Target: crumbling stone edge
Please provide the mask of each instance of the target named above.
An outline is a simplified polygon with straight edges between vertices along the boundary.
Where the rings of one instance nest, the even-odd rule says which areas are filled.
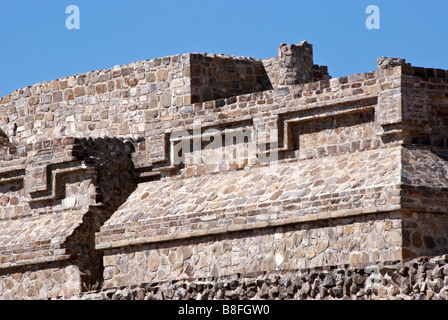
[[[420,257],[407,262],[397,261],[386,263],[371,264],[360,267],[354,267],[349,265],[302,269],[298,270],[284,270],[260,272],[245,274],[235,274],[216,277],[186,279],[162,282],[145,283],[135,286],[90,291],[71,297],[72,300],[220,300],[349,300],[448,300],[448,255],[433,257]]]

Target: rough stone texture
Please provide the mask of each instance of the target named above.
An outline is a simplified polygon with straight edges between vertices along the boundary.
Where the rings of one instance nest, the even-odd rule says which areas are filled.
[[[278,57],[274,58],[270,58],[263,61],[267,73],[270,81],[273,87],[277,87],[286,85],[301,84],[327,79],[330,79],[326,66],[320,66],[313,63],[313,46],[305,41],[298,44],[288,45],[284,43],[280,44],[278,50]]]
[[[188,299],[201,300],[352,300],[448,300],[448,257],[445,255],[433,258],[423,257],[403,263],[396,261],[358,267],[347,265],[341,265],[330,267],[310,268],[297,270],[260,272],[175,280],[162,282],[141,283],[138,285],[121,287],[99,291],[92,291],[73,296],[72,299],[91,300],[184,300]]]
[[[394,278],[375,292],[365,286],[364,265],[397,266],[417,257],[447,254],[448,246],[448,71],[415,67],[398,58],[379,58],[378,70],[331,79],[326,67],[313,64],[313,46],[305,42],[294,45],[280,44],[277,57],[264,60],[226,55],[192,53],[154,59],[68,77],[20,89],[0,99],[0,299],[90,298],[174,298],[329,298],[423,298],[445,298],[446,279],[431,265],[421,267],[435,272],[436,278],[420,278],[419,294],[404,288],[403,282],[416,280],[408,274],[398,274],[385,270],[382,279]],[[329,269],[357,284],[353,288],[340,279],[327,274]],[[201,280],[216,292],[203,293]],[[290,286],[294,277],[303,277],[301,284]],[[104,290],[94,295],[80,293],[93,289]],[[444,257],[434,262],[441,268]]]
[[[0,270],[0,292],[2,300],[25,299],[69,299],[80,293],[82,290],[81,275],[79,270],[76,266],[70,265],[65,261],[28,265],[23,267],[9,268]]]
[[[105,253],[105,287],[110,288],[155,281],[171,281],[176,279],[199,278],[239,273],[249,273],[261,271],[298,269],[326,265],[350,264],[355,266],[376,261],[392,261],[401,259],[401,247],[402,243],[401,224],[399,219],[385,219],[385,214],[378,217],[365,217],[358,219],[344,218],[337,222],[330,221],[326,223],[322,221],[305,223],[268,229],[267,228],[236,232],[187,240],[176,240],[165,244],[139,245],[132,248],[108,250]]]
[[[43,268],[47,264],[53,261],[70,261],[68,268],[78,270],[77,289],[72,293],[63,292],[66,296],[80,291],[82,286],[88,286],[102,280],[102,253],[95,249],[94,234],[135,188],[130,152],[133,147],[118,139],[100,139],[92,140],[72,139],[72,158],[68,162],[47,164],[43,161],[16,171],[23,174],[3,181],[2,192],[4,201],[0,210],[1,214],[0,227],[1,231],[0,242],[0,265],[2,269],[16,269],[33,265],[39,265]],[[63,285],[65,280],[61,280],[59,286]],[[22,187],[26,180],[26,188]],[[8,274],[5,270],[2,274]]]

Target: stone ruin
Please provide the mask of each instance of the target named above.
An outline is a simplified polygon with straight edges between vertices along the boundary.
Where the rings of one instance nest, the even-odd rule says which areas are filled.
[[[237,56],[193,53],[169,56],[72,76],[19,89],[0,99],[0,299],[71,299],[85,297],[110,298],[123,288],[133,288],[136,298],[275,298],[274,280],[306,273],[293,287],[284,286],[284,298],[315,298],[311,292],[320,271],[343,270],[337,274],[363,274],[362,268],[406,263],[420,259],[410,270],[425,259],[438,259],[431,272],[438,272],[436,296],[448,298],[448,270],[446,266],[448,245],[448,71],[412,66],[403,59],[380,57],[377,70],[331,79],[326,67],[313,64],[313,45],[303,42],[296,45],[280,44],[277,57],[264,60]],[[321,278],[326,293],[318,288],[317,298],[353,298],[352,283],[363,287],[364,281],[326,287],[324,274]],[[222,285],[204,295],[192,284],[205,280]],[[408,294],[413,290],[392,287],[382,291],[385,298]],[[164,283],[172,294],[159,295],[149,289],[141,295],[142,288],[160,288]],[[384,280],[389,269],[383,267],[377,275]],[[382,296],[378,291],[366,290],[362,293]]]

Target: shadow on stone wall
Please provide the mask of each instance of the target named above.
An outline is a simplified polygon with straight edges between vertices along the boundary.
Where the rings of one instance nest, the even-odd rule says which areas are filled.
[[[130,195],[135,190],[137,186],[134,167],[131,156],[134,151],[132,143],[116,138],[94,139],[90,138],[88,139],[76,139],[75,142],[78,146],[79,150],[78,158],[95,164],[97,175],[94,181],[97,191],[95,198],[95,205],[91,205],[88,212],[83,217],[83,221],[67,240],[66,245],[75,256],[75,264],[79,266],[81,273],[82,290],[88,290],[94,287],[101,286],[103,277],[103,256],[102,252],[95,249],[95,234],[100,228]]]

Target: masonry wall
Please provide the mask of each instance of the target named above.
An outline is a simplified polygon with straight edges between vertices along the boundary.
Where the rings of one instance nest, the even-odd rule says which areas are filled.
[[[247,272],[277,268],[284,270],[297,265],[306,266],[371,263],[378,261],[406,260],[421,255],[441,254],[447,250],[446,219],[443,212],[433,208],[434,215],[411,214],[400,210],[400,196],[392,189],[382,189],[377,179],[382,176],[392,186],[401,184],[402,172],[406,175],[406,164],[402,167],[402,158],[393,156],[394,146],[399,146],[398,152],[406,162],[406,149],[402,149],[401,142],[409,138],[392,129],[402,129],[400,120],[404,110],[400,111],[404,97],[399,89],[401,85],[401,66],[393,68],[379,69],[377,73],[368,73],[275,90],[272,96],[269,90],[262,95],[243,96],[231,104],[219,106],[221,112],[238,109],[238,116],[244,116],[244,108],[251,107],[264,111],[263,122],[254,116],[253,121],[258,141],[262,141],[268,134],[268,126],[278,131],[280,159],[291,159],[290,167],[296,160],[303,161],[321,158],[319,166],[326,167],[325,158],[332,157],[331,161],[343,167],[344,154],[362,154],[372,150],[379,150],[369,154],[371,162],[363,170],[375,170],[371,174],[356,182],[354,177],[339,175],[335,181],[320,179],[313,180],[311,195],[324,191],[324,195],[310,198],[311,202],[307,206],[303,205],[305,198],[299,187],[302,206],[289,203],[289,208],[296,208],[307,216],[319,221],[305,233],[304,239],[308,238],[318,229],[321,233],[311,250],[300,246],[274,245],[264,250],[258,249],[261,244],[272,243],[270,238],[257,238],[254,232],[275,232],[267,225],[254,223],[250,228],[245,217],[239,227],[235,218],[226,225],[220,222],[218,230],[238,230],[237,241],[226,237],[207,239],[215,227],[203,214],[197,228],[192,219],[189,223],[194,231],[189,236],[197,238],[200,244],[189,246],[186,250],[189,258],[193,257],[194,265],[182,256],[176,248],[181,245],[176,238],[167,236],[174,233],[183,238],[183,222],[172,223],[166,232],[160,226],[168,226],[168,219],[157,219],[157,233],[144,233],[153,237],[150,245],[133,246],[131,241],[118,241],[119,235],[102,238],[114,230],[111,226],[104,227],[98,239],[100,246],[105,248],[115,241],[117,248],[128,242],[122,249],[105,250],[105,257],[108,263],[106,286],[113,287],[125,282],[156,281],[173,280],[169,277],[210,277],[215,270],[224,270],[228,273]],[[334,238],[324,236],[337,234],[334,229],[319,226],[329,222],[343,221],[325,212],[344,211],[353,217],[340,223],[349,227],[361,218],[360,229],[369,231],[358,238],[345,238],[342,234]],[[211,261],[220,261],[220,255],[213,257],[212,243],[222,242],[231,242],[234,250],[235,261],[246,261],[243,269],[229,257],[223,259],[225,265],[214,268]],[[350,195],[361,186],[376,185],[366,193],[361,192],[358,199],[348,203],[332,198],[337,186],[332,189],[331,183],[343,184],[349,181],[354,181],[344,187],[352,191],[340,194]],[[389,217],[397,216],[395,232],[386,232],[378,225],[392,225],[378,213],[383,210],[388,212]],[[350,247],[337,252],[329,248],[330,243],[337,245],[340,238],[345,243],[351,243]],[[370,204],[379,219],[368,223],[369,216],[361,215]],[[204,172],[203,167],[197,165],[196,170],[188,167],[184,176],[200,176]],[[283,212],[291,218],[288,222],[278,221],[275,226],[294,224],[294,214]],[[209,208],[214,208],[214,213],[221,212],[222,205],[216,202]],[[292,243],[285,228],[279,238]],[[129,235],[132,229],[124,224],[116,224]],[[387,171],[394,168],[398,170],[398,175],[384,176]],[[362,167],[361,157],[356,159],[352,166]],[[265,259],[258,263],[256,251]],[[311,175],[318,173],[320,168],[314,167],[314,174],[310,166]],[[251,201],[240,199],[239,206]],[[245,181],[235,175],[239,183],[244,185]],[[277,200],[281,193],[272,196],[271,200]],[[255,207],[262,208],[258,197]],[[374,189],[378,195],[369,199]],[[360,204],[362,211],[356,211],[356,204]],[[302,255],[297,261],[292,253]],[[307,223],[299,223],[294,226],[300,228]],[[273,202],[266,206],[273,208],[277,203]],[[265,258],[268,252],[273,253],[270,259]],[[182,200],[175,203],[182,208]],[[141,191],[142,199],[148,194]],[[292,106],[305,105],[303,109]],[[230,206],[225,212],[233,212]],[[369,227],[370,223],[376,225],[373,229]],[[302,179],[308,175],[301,173]],[[264,231],[252,231],[258,228]],[[219,190],[216,195],[221,198]],[[175,192],[172,197],[178,198]],[[155,249],[162,246],[163,250]]]
[[[0,296],[2,300],[11,300],[24,299],[28,300],[63,299],[69,299],[81,293],[82,289],[81,277],[79,269],[73,265],[69,265],[66,261],[43,264],[36,264],[24,267],[7,269],[0,270]]]
[[[444,70],[436,69],[427,69],[405,65],[403,69],[402,81],[403,85],[403,111],[402,116],[406,126],[402,128],[406,133],[403,165],[404,169],[402,195],[404,207],[410,210],[408,221],[409,231],[406,235],[407,255],[413,257],[428,255],[431,251],[444,252],[447,245],[446,228],[446,216],[448,201],[446,192],[448,185],[447,174],[448,156],[448,128],[446,119],[448,107],[448,76]]]
[[[272,86],[261,60],[239,57],[235,57],[223,55],[213,55],[191,54],[191,65],[190,70],[191,80],[192,103],[197,103],[205,101],[216,100],[248,93],[257,92],[272,89]]]
[[[73,299],[132,300],[185,300],[189,299],[202,300],[262,300],[266,299],[273,300],[448,300],[448,257],[444,255],[432,258],[422,257],[405,262],[395,261],[388,263],[379,263],[356,267],[345,265],[294,270],[260,272],[186,279],[158,282],[142,283],[137,286],[127,286],[110,289],[92,291],[73,297]]]
[[[406,261],[415,257],[432,256],[446,252],[448,247],[447,218],[441,215],[396,212],[392,214],[379,214],[319,221],[268,228],[229,233],[215,236],[206,236],[197,238],[134,246],[105,251],[104,263],[105,267],[105,288],[120,287],[142,283],[172,281],[182,279],[216,277],[231,274],[263,271],[299,269],[326,266],[345,265],[358,266],[372,264],[382,261]]]
[[[57,153],[42,155],[37,165],[20,168],[10,168],[12,174],[3,176],[1,187],[3,202],[1,208],[0,265],[1,269],[0,280],[7,286],[0,291],[0,296],[11,297],[11,285],[20,280],[27,284],[26,290],[14,291],[17,298],[42,298],[45,292],[50,297],[63,296],[68,297],[101,282],[103,272],[102,254],[95,249],[95,233],[123,201],[135,187],[131,171],[130,147],[116,139],[90,140],[71,139],[70,149],[72,156],[59,163],[52,161]],[[39,281],[34,289],[36,277]],[[70,145],[65,143],[63,150]],[[69,272],[69,279],[64,275]],[[17,276],[22,271],[22,277]]]
[[[393,222],[380,215],[376,219],[360,216],[367,207],[397,210],[397,194],[392,188],[399,183],[399,174],[393,173],[399,166],[399,149],[392,148],[395,142],[381,139],[375,123],[376,96],[382,84],[394,80],[394,70],[389,70],[389,74],[379,79],[374,72],[290,87],[285,90],[267,91],[262,94],[243,95],[235,99],[226,99],[225,104],[210,110],[210,114],[224,114],[226,122],[231,123],[237,119],[246,130],[250,123],[241,122],[253,113],[253,126],[257,141],[263,141],[271,131],[279,133],[279,158],[291,161],[280,165],[278,172],[288,167],[299,172],[296,178],[292,172],[284,175],[301,180],[306,186],[294,186],[283,178],[277,181],[284,184],[282,191],[269,193],[263,190],[263,182],[276,186],[274,169],[253,170],[253,174],[241,172],[232,173],[235,185],[219,181],[219,175],[211,179],[210,185],[203,176],[212,171],[222,174],[232,168],[188,165],[180,175],[197,179],[206,192],[194,191],[196,184],[190,179],[185,183],[195,195],[192,202],[183,204],[189,196],[174,191],[184,185],[179,180],[171,189],[165,184],[166,196],[151,191],[163,188],[158,183],[139,186],[131,199],[120,208],[117,218],[108,222],[97,237],[97,247],[105,249],[105,286],[112,287],[133,283],[227,274],[338,264],[354,264],[401,259],[402,231],[400,218]],[[345,176],[330,170],[333,163],[338,163],[341,173],[354,167],[365,171],[366,176],[356,181],[355,174]],[[375,184],[375,179],[387,172],[389,166],[390,173],[381,184],[377,180],[375,190],[364,191],[357,188]],[[166,211],[154,209],[152,218],[139,212],[144,206],[166,207]],[[151,238],[151,244],[132,246],[133,233],[141,238]],[[176,205],[180,214],[189,213],[190,220],[170,219]],[[332,211],[339,211],[353,217],[328,220]],[[142,230],[127,222],[136,218],[150,226]],[[332,224],[358,229],[354,234]],[[176,202],[161,204],[168,194]],[[234,192],[219,189],[213,186],[228,186]],[[200,210],[200,217],[186,210]],[[263,118],[258,117],[254,110],[263,111]],[[337,193],[341,187],[352,192]],[[250,216],[235,213],[253,211]],[[218,224],[211,216],[220,215]],[[270,216],[268,225],[261,217]],[[125,240],[120,234],[124,229],[127,236]],[[279,229],[268,226],[275,222]],[[201,107],[207,109],[208,103],[203,103]],[[321,167],[326,167],[327,171],[319,172]],[[232,237],[226,234],[234,229]],[[288,199],[288,190],[293,196]],[[378,186],[389,185],[389,189]],[[362,160],[367,161],[364,168]],[[227,247],[227,253],[221,247]]]
[[[354,110],[355,114],[357,109],[365,104],[375,106],[377,92],[381,90],[382,83],[392,81],[387,78],[376,78],[375,72],[372,72],[353,76],[321,81],[298,86],[293,86],[251,94],[242,95],[221,100],[211,101],[192,105],[192,111],[183,115],[183,121],[173,121],[172,117],[159,119],[147,124],[147,130],[152,133],[150,145],[151,150],[160,150],[159,159],[167,159],[170,146],[167,140],[179,127],[193,134],[195,118],[204,130],[211,129],[221,131],[224,136],[231,129],[252,130],[255,144],[259,145],[265,142],[269,144],[271,139],[277,143],[277,139],[275,135],[279,135],[278,145],[285,148],[279,151],[280,157],[287,156],[283,151],[292,151],[300,148],[300,152],[307,152],[297,146],[287,145],[290,141],[284,139],[293,139],[294,131],[287,138],[289,126],[286,122],[291,122],[291,127],[300,128],[301,124],[293,124],[297,122],[308,122],[309,130],[315,126],[320,126],[317,122],[330,120],[336,113],[345,114],[344,110]],[[351,121],[364,122],[361,126],[368,125],[373,119],[366,115],[355,115],[350,117],[364,117],[360,119]],[[370,143],[383,144],[379,136],[372,136],[372,139],[366,139],[364,149]],[[322,108],[324,115],[313,120],[311,118],[316,109]],[[345,143],[343,147],[349,151],[352,147]],[[194,168],[190,168],[189,173],[194,174]],[[373,130],[365,133],[365,135],[373,134]],[[325,143],[323,147],[327,148],[329,144]],[[328,143],[335,143],[334,138]],[[327,154],[336,152],[330,150]],[[347,132],[341,134],[346,137]],[[356,139],[355,135],[349,139]],[[353,148],[360,148],[354,144]],[[369,110],[370,116],[373,110]]]
[[[274,228],[259,229],[205,237],[130,247],[105,251],[105,289],[149,282],[161,282],[182,279],[216,277],[230,274],[277,270],[284,270],[310,268],[325,265],[357,265],[371,263],[378,261],[392,261],[401,259],[402,232],[400,219],[387,218],[385,214],[355,218],[346,218],[329,221],[312,222]]]
[[[351,266],[408,260],[423,255],[445,254],[448,249],[447,219],[447,144],[445,114],[448,104],[446,71],[415,68],[398,59],[379,59],[377,70],[330,80],[326,68],[313,64],[311,44],[304,42],[297,45],[280,45],[278,57],[264,60],[223,55],[185,54],[138,62],[34,85],[2,98],[0,104],[0,297],[70,297],[95,286],[105,290],[147,283],[170,282],[260,272],[264,274],[317,267]]]
[[[415,212],[406,212],[405,216],[402,222],[403,226],[403,259],[412,259],[417,257],[439,255],[445,253],[448,247],[448,220],[445,214],[441,213]],[[428,208],[432,205],[428,204]]]
[[[153,128],[146,125],[164,120],[175,126],[179,125],[186,114],[193,112],[192,103],[225,98],[250,92],[261,91],[269,87],[263,66],[260,60],[223,56],[209,56],[201,54],[184,54],[133,63],[104,70],[77,75],[38,84],[15,91],[1,99],[0,120],[1,128],[8,138],[7,154],[4,155],[4,160],[8,161],[32,156],[42,149],[43,144],[47,149],[56,147],[61,143],[56,140],[62,137],[88,138],[123,137],[134,139],[136,150],[135,163],[163,158],[164,149],[157,146],[149,148],[161,136],[151,135]]]
[[[37,294],[26,292],[10,292],[13,270],[24,270],[30,266],[35,269],[30,278],[48,269],[44,264],[59,261],[80,271],[75,275],[77,285],[64,290],[64,297],[103,282],[102,252],[95,249],[95,233],[131,193],[144,173],[151,170],[154,163],[161,162],[162,167],[169,167],[169,143],[165,131],[185,124],[185,115],[194,112],[193,103],[221,101],[234,96],[272,88],[261,60],[223,55],[185,54],[138,62],[101,71],[94,71],[38,84],[18,90],[0,99],[0,124],[1,128],[0,163],[0,213],[1,221],[0,252],[1,280],[8,284],[1,296],[35,298]],[[48,287],[37,295],[42,298],[45,290],[52,298],[63,282],[48,280]],[[28,282],[26,275],[22,280]]]
[[[323,66],[315,65],[313,61],[313,46],[305,41],[304,41],[296,45],[288,45],[284,43],[280,43],[278,50],[278,56],[274,58],[269,58],[263,61],[263,64],[271,84],[274,88],[287,85],[302,84],[323,80],[327,80],[331,78],[328,73],[327,67]]]

